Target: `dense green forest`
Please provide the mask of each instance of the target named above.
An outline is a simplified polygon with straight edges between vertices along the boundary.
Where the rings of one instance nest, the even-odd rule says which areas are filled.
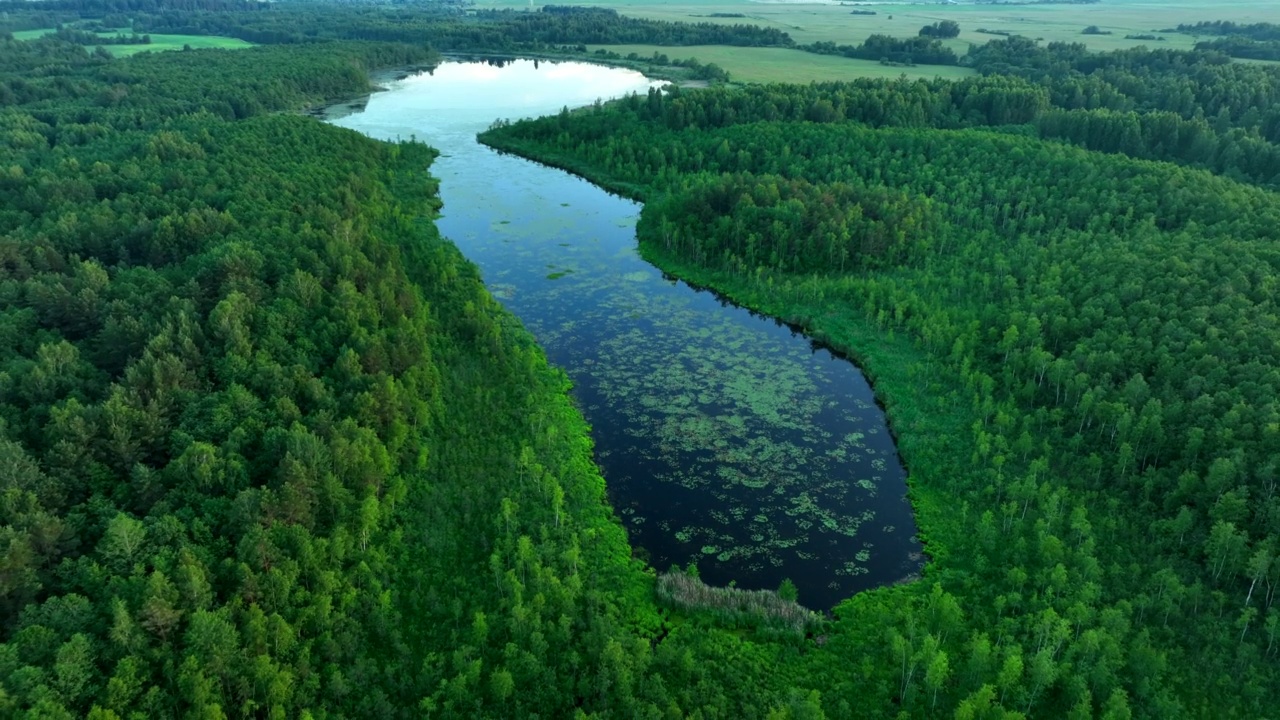
[[[116,61],[55,38],[25,43],[0,40],[5,97],[0,188],[0,399],[0,715],[35,717],[402,717],[603,713],[636,718],[715,708],[730,716],[774,702],[757,677],[794,650],[790,640],[754,647],[724,630],[663,627],[650,575],[631,558],[625,535],[607,506],[585,426],[566,394],[567,381],[484,289],[474,268],[433,231],[434,182],[426,173],[434,152],[420,144],[387,145],[295,115],[272,113],[367,89],[369,68],[431,60],[431,53],[406,46],[356,44],[175,53]],[[722,678],[706,660],[719,656],[749,663],[742,679]],[[656,652],[649,642],[661,631],[669,636]]]
[[[608,504],[586,426],[569,399],[567,381],[430,222],[438,206],[427,146],[378,143],[293,112],[367,91],[370,69],[434,63],[439,49],[523,49],[594,42],[790,45],[785,34],[747,26],[656,23],[578,9],[459,18],[455,8],[277,7],[218,0],[61,0],[30,8],[6,3],[10,30],[87,18],[116,30],[225,34],[277,45],[237,51],[187,51],[117,59],[78,43],[73,31],[27,43],[0,37],[0,716],[30,717],[766,717],[1267,716],[1280,702],[1280,545],[1277,272],[1280,74],[1209,51],[1088,54],[1081,46],[1002,38],[970,53],[983,77],[960,82],[888,81],[662,92],[493,130],[485,141],[570,168],[648,202],[638,227],[643,252],[661,266],[805,328],[864,361],[896,427],[931,562],[924,581],[861,594],[819,620],[779,594],[707,588],[691,573],[656,575],[636,560]]]
[[[898,704],[920,714],[951,707],[962,717],[982,717],[998,708],[1035,715],[1263,716],[1280,700],[1275,658],[1280,648],[1277,459],[1280,455],[1280,369],[1275,360],[1279,201],[1267,191],[1199,170],[1143,161],[1160,142],[1163,158],[1260,181],[1264,175],[1202,160],[1195,143],[1177,142],[1183,119],[1217,144],[1256,130],[1269,104],[1234,115],[1229,87],[1274,88],[1276,75],[1255,69],[1214,73],[1211,58],[1142,51],[1087,58],[1061,46],[1021,62],[1075,63],[1089,70],[1047,74],[1039,83],[999,73],[961,83],[882,82],[649,93],[595,109],[494,128],[483,140],[575,171],[647,202],[638,230],[643,253],[666,270],[793,322],[862,359],[880,387],[911,470],[913,497],[935,562],[926,576],[941,583],[938,606],[958,609],[953,617],[873,593],[839,607],[831,642],[805,658],[806,676],[833,717]],[[1114,146],[1067,127],[1078,117],[1084,128],[1108,118],[1133,122],[1132,146]],[[1123,78],[1141,76],[1153,86],[1183,86],[1188,107],[1175,114],[1153,91]],[[1071,109],[1072,87],[1097,91],[1108,109]],[[929,584],[897,592],[924,603]],[[1066,137],[1105,154],[1039,138]],[[1223,117],[1217,130],[1203,118]]]
[[[1231,37],[1197,43],[1195,49],[1217,51],[1229,56],[1237,58],[1267,61],[1280,61],[1280,41],[1258,41],[1237,37]]]
[[[1236,63],[1217,53],[1139,49],[1100,55],[1088,53],[1082,45],[1058,43],[1041,46],[1026,38],[997,39],[972,51],[968,58],[985,76],[961,81],[930,80],[898,81],[863,80],[805,86],[748,86],[729,93],[673,93],[661,107],[661,123],[673,130],[692,129],[707,130],[755,120],[832,122],[855,121],[879,127],[884,125],[947,128],[994,126],[1011,132],[1067,141],[1090,149],[1205,168],[1234,179],[1268,187],[1280,185],[1280,68]],[[576,134],[595,130],[575,128]]]

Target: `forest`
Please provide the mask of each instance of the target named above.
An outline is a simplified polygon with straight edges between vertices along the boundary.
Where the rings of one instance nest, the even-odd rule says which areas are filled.
[[[1280,41],[1280,25],[1272,23],[1265,23],[1242,24],[1226,21],[1204,21],[1199,23],[1178,25],[1177,32],[1195,35],[1206,35],[1230,37],[1243,37],[1261,41]]]
[[[371,70],[434,64],[446,49],[624,42],[790,46],[785,34],[748,25],[658,23],[575,9],[458,19],[454,8],[244,6],[230,0],[55,0],[34,11],[8,2],[5,28],[41,27],[85,17],[136,33],[227,34],[265,44],[248,50],[198,50],[113,58],[69,31],[22,43],[0,33],[0,716],[33,718],[446,717],[1267,717],[1280,702],[1280,467],[1279,281],[1280,70],[1235,63],[1219,50],[1087,52],[1083,46],[1000,37],[969,54],[982,76],[957,82],[886,80],[660,91],[490,130],[485,143],[569,169],[647,203],[636,228],[643,254],[663,269],[793,324],[857,359],[874,380],[899,440],[930,561],[924,580],[859,594],[818,618],[779,592],[709,588],[690,570],[645,567],[613,512],[569,383],[432,221],[440,207],[429,146],[381,143],[320,122],[299,111],[368,92]],[[884,41],[932,48],[933,37]]]
[[[566,395],[566,379],[486,292],[473,267],[434,232],[435,181],[426,173],[434,151],[419,144],[386,145],[285,111],[367,89],[369,69],[432,60],[420,47],[358,44],[173,53],[116,61],[54,37],[26,43],[1,40],[5,87],[0,335],[0,549],[0,710],[7,717],[406,717],[569,711],[680,703],[687,707],[768,705],[753,689],[716,681],[714,695],[694,695],[710,671],[686,660],[687,644],[732,654],[742,642],[715,630],[649,650],[662,621],[653,600],[653,578],[631,559],[625,535],[606,504],[585,426]],[[675,691],[650,686],[648,665],[668,663]]]
[[[497,127],[481,138],[496,147],[550,162],[647,202],[637,231],[646,257],[670,272],[788,321],[860,358],[883,390],[911,472],[913,497],[935,560],[932,589],[964,611],[948,629],[922,628],[919,607],[863,595],[838,608],[834,640],[807,660],[832,717],[876,695],[922,714],[944,706],[967,718],[1002,709],[1037,716],[1263,716],[1277,700],[1280,498],[1275,491],[1280,438],[1274,292],[1280,261],[1275,242],[1280,203],[1259,185],[1275,185],[1274,171],[1247,168],[1201,150],[1259,138],[1278,76],[1271,70],[1227,65],[1206,54],[1135,50],[1093,57],[1066,45],[1023,54],[1016,40],[993,41],[978,59],[987,77],[955,83],[910,81],[651,92],[596,109]],[[910,338],[906,371],[876,361],[886,333]],[[867,669],[851,680],[838,669],[859,666]],[[1264,95],[1235,95],[1247,86]]]

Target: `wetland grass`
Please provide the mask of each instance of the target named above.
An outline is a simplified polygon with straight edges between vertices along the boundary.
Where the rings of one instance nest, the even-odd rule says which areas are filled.
[[[659,575],[656,590],[659,602],[683,611],[706,611],[716,616],[718,620],[728,625],[773,627],[804,635],[820,628],[824,621],[822,616],[805,608],[794,601],[784,599],[776,590],[746,590],[729,587],[714,587],[706,584],[697,577],[681,571],[673,571]]]

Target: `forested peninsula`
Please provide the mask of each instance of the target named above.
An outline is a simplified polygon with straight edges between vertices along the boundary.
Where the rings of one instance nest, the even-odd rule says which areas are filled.
[[[1263,714],[1277,687],[1276,541],[1280,512],[1275,486],[1280,437],[1274,294],[1280,204],[1271,190],[1277,176],[1226,149],[1241,141],[1274,152],[1256,97],[1275,98],[1280,82],[1275,70],[1226,64],[1201,54],[1140,50],[1093,56],[1067,45],[1042,48],[1015,37],[973,51],[987,77],[963,82],[884,81],[649,93],[597,108],[494,128],[482,140],[574,171],[647,202],[637,231],[645,257],[675,274],[793,323],[858,358],[874,378],[898,430],[936,579],[963,612],[952,627],[921,630],[922,608],[872,593],[839,607],[837,632],[863,641],[809,655],[830,688],[868,647],[879,647],[850,697],[864,698],[879,677],[884,699],[925,711],[958,686],[959,716],[977,717],[994,705],[1030,714],[1211,716],[1230,706],[1242,715]],[[1232,101],[1226,87],[1251,87],[1261,94]],[[838,716],[852,706],[833,701],[827,709]]]
[[[750,25],[645,21],[606,11],[553,8],[527,13],[197,0],[56,0],[0,7],[0,307],[0,716],[27,718],[416,718],[425,717],[766,718],[1269,717],[1280,704],[1280,467],[1280,199],[1280,69],[1234,62],[1217,47],[1088,53],[1083,46],[1001,37],[957,59],[982,73],[969,80],[898,80],[661,90],[493,128],[481,138],[490,146],[565,168],[646,203],[636,230],[642,253],[661,269],[788,322],[857,359],[873,379],[899,441],[929,562],[922,580],[856,594],[822,617],[801,610],[791,593],[706,588],[693,568],[651,568],[635,557],[613,509],[568,381],[432,222],[440,208],[430,146],[380,142],[321,122],[302,111],[368,93],[373,70],[432,66],[444,50],[583,53],[589,42],[793,46],[787,34]],[[232,36],[262,47],[113,56],[74,29],[24,41],[9,33],[89,20],[116,31]],[[1218,23],[1200,30],[1265,44],[1269,34]]]

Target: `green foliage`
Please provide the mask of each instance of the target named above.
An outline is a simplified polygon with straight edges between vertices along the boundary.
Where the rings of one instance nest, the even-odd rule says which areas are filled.
[[[790,272],[844,271],[851,268],[891,266],[928,255],[930,238],[939,231],[927,200],[879,188],[859,188],[843,183],[813,185],[803,179],[789,180],[780,177],[742,174],[717,177],[696,176],[649,206],[637,231],[642,239],[703,264],[727,268],[750,269],[768,267]],[[716,151],[719,156],[730,153],[727,143]]]
[[[1229,63],[1219,55],[1162,51],[1127,51],[1091,56],[1081,46],[1057,45],[1050,52],[1022,38],[994,41],[975,52],[977,66],[988,76],[959,81],[927,80],[885,82],[868,79],[850,83],[826,83],[807,86],[760,86],[706,93],[671,91],[622,101],[626,112],[574,118],[574,132],[593,139],[607,133],[632,132],[637,124],[656,119],[670,129],[709,129],[760,121],[808,120],[814,122],[858,121],[874,126],[958,128],[991,126],[1071,142],[1090,149],[1208,169],[1231,178],[1267,187],[1280,185],[1280,109],[1249,99],[1280,97],[1280,69]],[[564,131],[548,121],[526,128],[523,138]],[[656,174],[664,169],[643,155],[633,159]]]
[[[1280,40],[1271,40],[1261,41],[1240,37],[1229,37],[1196,43],[1196,50],[1218,52],[1236,58],[1269,61],[1275,61],[1280,60]]]
[[[805,659],[804,686],[821,690],[824,709],[833,716],[878,716],[891,702],[923,715],[951,708],[965,717],[1004,714],[1262,714],[1276,701],[1275,644],[1264,616],[1277,614],[1273,597],[1258,590],[1280,583],[1274,559],[1280,497],[1275,492],[1277,373],[1271,349],[1278,338],[1270,291],[1280,270],[1276,246],[1280,206],[1271,193],[1198,171],[1046,142],[1028,132],[931,129],[993,122],[1021,106],[1023,121],[1059,117],[1046,106],[1056,87],[992,78],[956,84],[911,83],[776,87],[635,97],[589,112],[496,128],[484,140],[583,172],[595,180],[649,199],[639,225],[643,253],[671,272],[794,323],[867,361],[898,433],[932,564],[925,576],[939,583],[859,595],[839,608],[825,646]],[[827,237],[873,237],[855,207],[927,207],[928,238],[894,261],[842,265]],[[823,193],[844,193],[838,214],[823,207]],[[1172,145],[1172,139],[1151,128],[1148,137]],[[1165,116],[1141,114],[1155,129]]]
[[[715,63],[702,64],[697,58],[690,58],[686,60],[672,60],[666,55],[655,51],[651,57],[643,57],[636,53],[628,53],[625,57],[619,53],[603,48],[599,48],[592,53],[592,57],[608,61],[612,63],[632,65],[638,67],[642,65],[647,69],[652,66],[665,67],[674,67],[686,69],[690,78],[715,82],[727,82],[729,78],[729,73]]]
[[[1229,37],[1243,37],[1260,41],[1280,41],[1280,25],[1273,23],[1262,23],[1244,24],[1227,21],[1217,21],[1207,22],[1203,21],[1192,24],[1181,24],[1176,28],[1176,32],[1198,35],[1213,35]]]
[[[919,36],[901,39],[879,34],[870,35],[860,46],[840,45],[830,41],[814,43],[801,48],[809,52],[904,64],[959,65],[959,58],[953,50],[941,43],[940,36],[927,33],[922,30]]]
[[[961,28],[957,22],[952,20],[944,20],[927,25],[921,28],[919,35],[925,37],[944,39],[954,38],[959,36]]]
[[[143,45],[150,44],[151,40],[150,36],[133,34],[127,36],[122,34],[108,35],[102,35],[65,26],[57,29],[56,34],[58,39],[63,41],[86,46],[111,45]]]
[[[484,289],[475,269],[435,233],[431,149],[383,144],[283,112],[367,90],[370,67],[431,61],[424,38],[442,47],[530,48],[598,40],[787,44],[780,32],[653,24],[576,9],[399,21],[395,10],[257,8],[211,0],[197,13],[151,15],[150,3],[98,9],[139,11],[138,33],[156,28],[305,43],[302,47],[170,54],[123,61],[56,38],[0,44],[0,471],[0,714],[32,717],[227,716],[397,717],[502,715],[880,717],[896,711],[920,715],[1262,716],[1277,704],[1279,495],[1275,293],[1280,206],[1270,193],[1233,182],[1275,183],[1276,71],[1230,64],[1219,52],[1086,54],[1079,46],[996,40],[972,57],[987,77],[961,82],[875,82],[686,93],[676,90],[492,131],[488,141],[558,162],[651,201],[639,223],[644,252],[670,269],[795,323],[866,361],[899,435],[932,564],[924,582],[862,594],[841,605],[813,642],[795,640],[795,628],[818,626],[784,596],[709,589],[688,572],[655,579],[636,562],[607,504],[585,425],[567,398],[567,382]],[[940,48],[928,39],[868,41],[862,51],[914,54]],[[311,42],[324,37],[379,37],[415,45]],[[80,5],[44,8],[37,26]]]
[[[1013,37],[976,47],[967,58],[983,74],[1012,74],[1026,78],[1048,88],[1053,106],[1068,110],[1109,110],[1121,112],[1170,112],[1185,120],[1206,119],[1219,135],[1235,129],[1257,132],[1273,143],[1280,138],[1268,129],[1276,112],[1270,101],[1280,87],[1280,68],[1231,62],[1229,58],[1219,52],[1134,49],[1100,54],[1090,53],[1082,43],[1050,43],[1044,47],[1025,37]]]
[[[781,599],[795,602],[798,597],[798,592],[794,583],[789,579],[784,579],[778,591],[778,595]]]
[[[379,143],[304,117],[271,112],[366,89],[368,67],[431,57],[415,48],[357,44],[184,53],[116,61],[52,39],[7,45],[0,76],[19,103],[6,108],[1,166],[0,342],[0,694],[6,716],[417,717],[425,707],[447,715],[605,714],[652,717],[662,708],[717,708],[731,716],[771,702],[757,670],[737,681],[714,680],[715,694],[673,693],[649,679],[665,672],[711,684],[706,668],[683,670],[686,653],[721,640],[707,633],[667,642],[660,657],[650,647],[664,623],[653,597],[653,579],[635,560],[607,503],[585,424],[567,397],[567,381],[484,288],[475,268],[439,237],[429,219],[438,208],[429,147]],[[728,658],[767,652],[737,640],[713,651]]]

